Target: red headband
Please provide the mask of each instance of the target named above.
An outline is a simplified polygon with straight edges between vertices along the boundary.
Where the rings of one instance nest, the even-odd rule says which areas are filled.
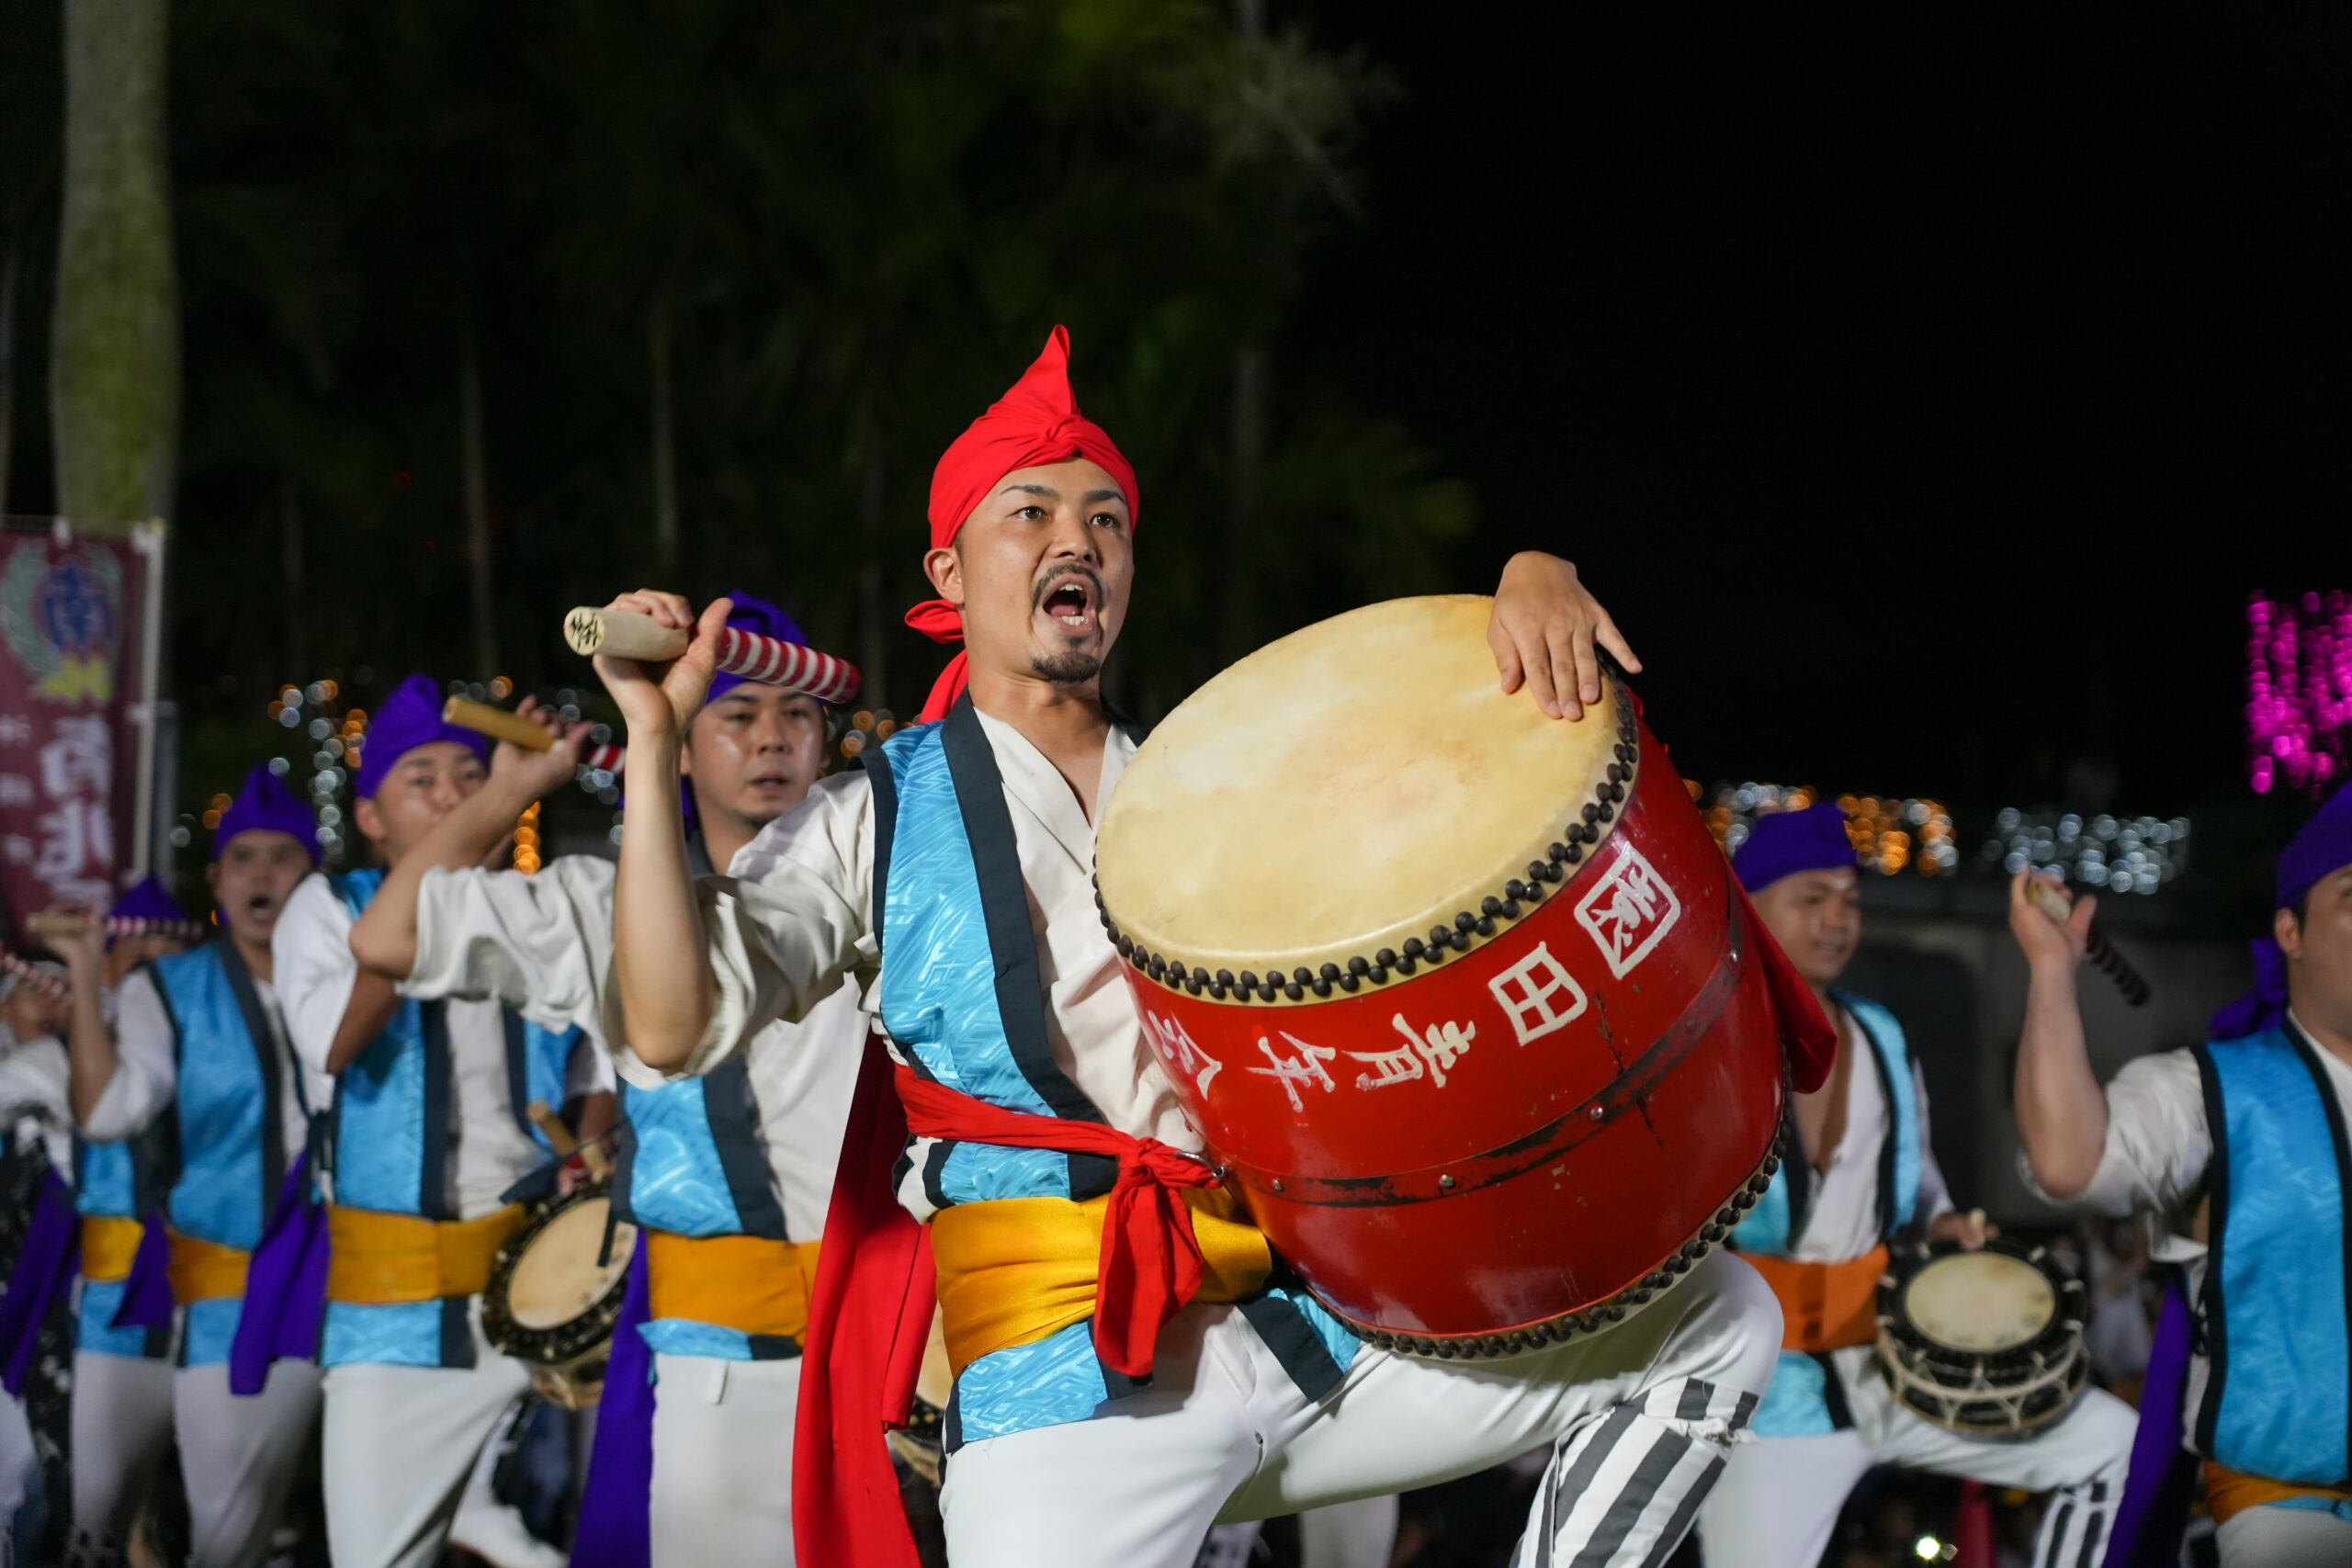
[[[1020,468],[1083,457],[1103,468],[1125,491],[1132,518],[1139,513],[1139,496],[1133,468],[1107,433],[1080,413],[1068,377],[1069,340],[1065,327],[1056,326],[1037,359],[1005,395],[951,444],[934,469],[928,512],[933,548],[944,547],[1002,478]],[[961,643],[964,626],[955,605],[935,598],[918,604],[906,615],[907,624],[940,643]],[[919,717],[919,723],[943,718],[967,684],[967,654],[959,651],[942,673]]]

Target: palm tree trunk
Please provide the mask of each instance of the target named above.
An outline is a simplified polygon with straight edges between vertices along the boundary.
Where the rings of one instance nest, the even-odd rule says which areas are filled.
[[[676,468],[672,329],[666,299],[658,298],[649,315],[649,364],[650,385],[650,464],[656,559],[665,586],[670,584],[678,562],[680,541],[680,513]]]
[[[65,158],[51,344],[51,400],[59,511],[87,532],[123,532],[141,518],[169,514],[174,489],[180,390],[180,348],[165,143],[166,0],[72,0],[64,6]]]
[[[499,672],[493,604],[490,521],[487,496],[481,382],[474,332],[469,322],[461,342],[459,377],[459,407],[463,501],[468,529],[468,549],[473,638],[478,676],[485,682]]]

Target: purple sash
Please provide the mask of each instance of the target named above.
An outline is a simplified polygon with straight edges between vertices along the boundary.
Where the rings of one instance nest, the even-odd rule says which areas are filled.
[[[78,1271],[79,1219],[72,1191],[51,1168],[45,1175],[22,1248],[0,1298],[0,1384],[12,1398],[21,1396],[50,1304]]]
[[[329,1238],[324,1206],[313,1201],[308,1185],[308,1152],[298,1156],[284,1180],[270,1221],[251,1258],[243,1303],[231,1349],[228,1378],[232,1394],[250,1397],[261,1393],[276,1359],[315,1360],[325,1303]]]
[[[169,1232],[164,1214],[159,1209],[144,1215],[141,1235],[125,1286],[124,1293],[108,1326],[118,1329],[135,1327],[167,1330],[173,1326],[175,1304],[169,1276],[170,1252]]]
[[[652,1426],[656,1396],[651,1352],[638,1328],[650,1318],[648,1252],[641,1237],[632,1260],[622,1312],[616,1325],[599,1408],[593,1450],[578,1517],[571,1568],[647,1568],[650,1562],[649,1508],[653,1463]]]
[[[2197,1456],[2186,1448],[2184,1415],[2187,1373],[2191,1346],[2191,1323],[2180,1280],[2177,1277],[2167,1287],[2144,1383],[2126,1484],[2106,1560],[2109,1568],[2171,1568],[2177,1563],[2198,1471]]]

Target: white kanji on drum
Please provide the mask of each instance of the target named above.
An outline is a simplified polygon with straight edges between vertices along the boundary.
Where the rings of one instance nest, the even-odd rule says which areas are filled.
[[[1617,857],[1607,874],[1580,898],[1574,912],[1594,939],[1610,965],[1613,976],[1621,978],[1653,950],[1679,918],[1682,907],[1671,887],[1631,842],[1622,838],[1617,841]]]
[[[1548,942],[1541,942],[1522,960],[1487,981],[1488,987],[1512,1024],[1521,1046],[1563,1027],[1585,1011],[1589,1001],[1581,987],[1548,950]]]
[[[1468,1049],[1476,1035],[1476,1026],[1448,1021],[1430,1026],[1424,1033],[1417,1034],[1400,1012],[1392,1017],[1394,1027],[1404,1036],[1406,1043],[1396,1049],[1376,1053],[1347,1052],[1351,1058],[1370,1064],[1376,1071],[1359,1075],[1355,1081],[1358,1089],[1373,1089],[1431,1077],[1438,1088],[1445,1088],[1447,1072]]]
[[[1170,1070],[1193,1077],[1199,1092],[1205,1098],[1212,1081],[1224,1065],[1193,1040],[1179,1018],[1165,1018],[1146,1009],[1143,1015]]]
[[[1299,1091],[1300,1084],[1318,1085],[1329,1093],[1337,1088],[1322,1063],[1334,1059],[1339,1053],[1333,1048],[1312,1045],[1285,1032],[1278,1032],[1299,1054],[1286,1060],[1261,1036],[1258,1047],[1272,1066],[1266,1067],[1250,1067],[1245,1070],[1254,1075],[1272,1077],[1282,1083],[1295,1111],[1305,1109]]]

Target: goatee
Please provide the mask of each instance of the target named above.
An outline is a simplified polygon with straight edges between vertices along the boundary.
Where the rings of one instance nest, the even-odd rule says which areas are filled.
[[[1076,685],[1091,681],[1100,674],[1103,661],[1099,656],[1084,652],[1073,651],[1056,656],[1032,655],[1032,671],[1042,679],[1058,685]]]

